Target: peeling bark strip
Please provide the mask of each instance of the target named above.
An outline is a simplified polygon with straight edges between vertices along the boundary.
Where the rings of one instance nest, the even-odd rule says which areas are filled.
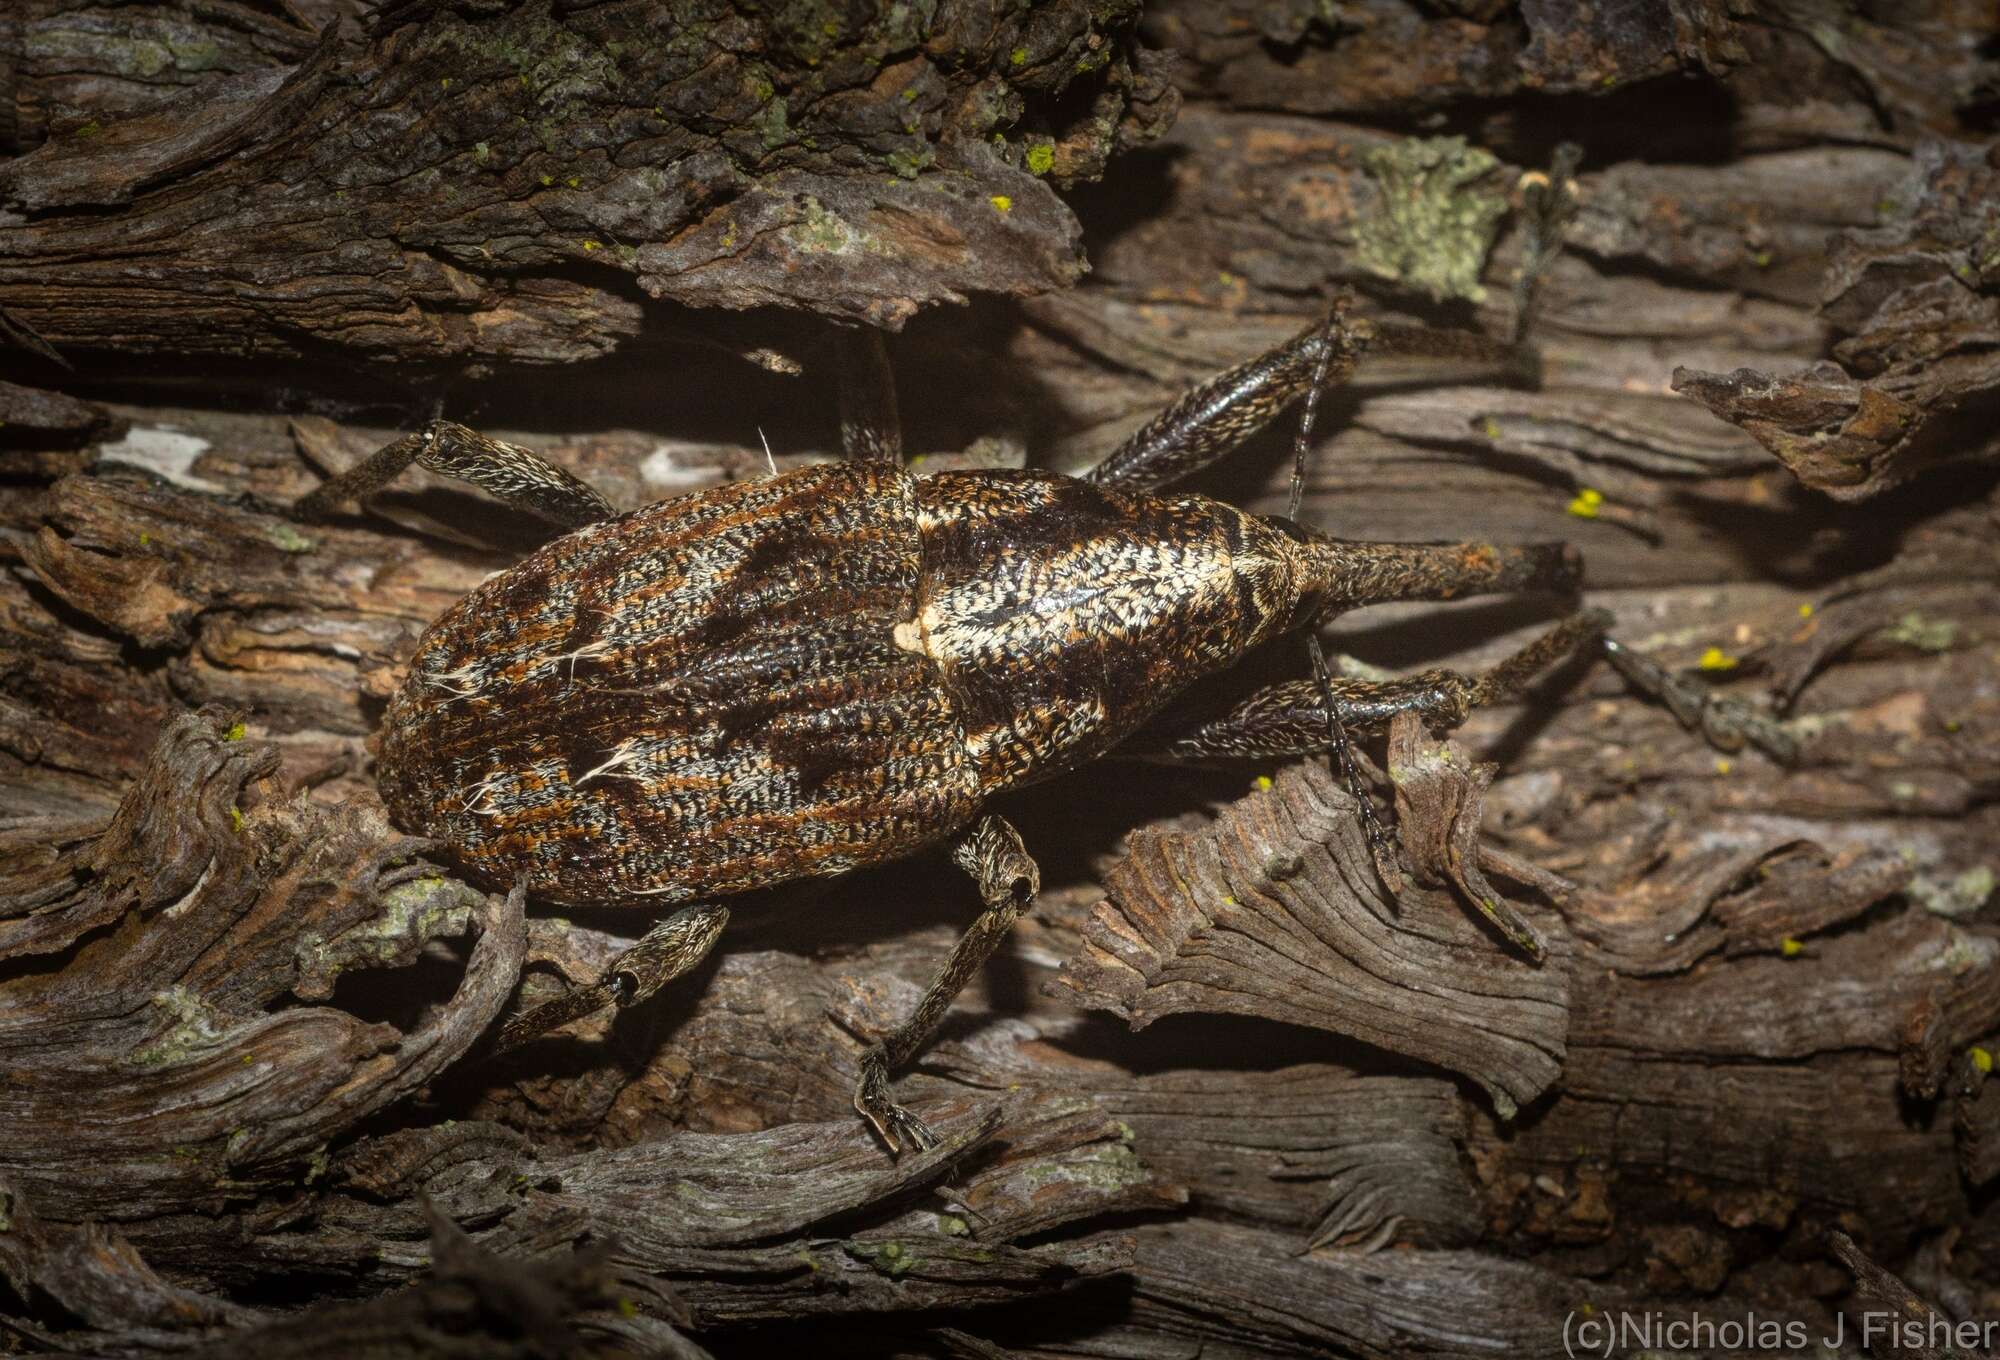
[[[1752,434],[1809,485],[1844,500],[1865,500],[1943,462],[1994,458],[2000,449],[1994,430],[2000,403],[2000,255],[1993,247],[2000,234],[2000,151],[1930,142],[1918,149],[1914,171],[1883,200],[1880,227],[1842,232],[1833,243],[1822,290],[1821,311],[1838,338],[1832,350],[1839,363],[1821,363],[1784,379],[1748,368],[1725,375],[1676,368],[1673,385]]]
[[[1487,1091],[1504,1119],[1548,1089],[1560,1074],[1567,1026],[1569,950],[1558,925],[1541,912],[1549,956],[1539,967],[1509,952],[1476,924],[1452,894],[1410,888],[1393,901],[1384,897],[1349,798],[1317,762],[1284,769],[1271,789],[1230,807],[1209,831],[1192,835],[1141,833],[1105,882],[1109,895],[1084,930],[1085,948],[1063,968],[1057,995],[1119,1014],[1138,1029],[1168,1014],[1189,1010],[1256,1015],[1330,1031],[1470,1077]]]
[[[0,309],[60,350],[295,355],[332,345],[364,357],[557,363],[606,353],[640,329],[639,293],[707,307],[785,306],[897,328],[921,307],[979,291],[1034,292],[1073,283],[1083,268],[1076,220],[1049,187],[1101,175],[1113,150],[1159,133],[1177,106],[1156,58],[1133,47],[1136,2],[997,13],[984,4],[756,8],[712,0],[562,6],[541,0],[511,7],[417,3],[382,9],[363,38],[328,23],[296,65],[258,66],[191,84],[182,97],[133,107],[102,85],[70,91],[104,106],[0,169],[0,200],[26,214],[0,222]],[[19,30],[32,52],[70,32],[61,14],[39,14]]]
[[[0,1151],[0,1177],[44,1214],[61,1219],[141,1220],[251,1198],[267,1187],[291,1183],[331,1139],[421,1087],[468,1050],[511,994],[524,956],[523,898],[487,897],[425,869],[369,809],[330,813],[293,799],[244,806],[254,785],[277,770],[277,750],[201,715],[176,719],[108,825],[45,859],[9,863],[0,890],[0,960],[11,965],[0,1029],[9,1078],[0,1091],[0,1123],[12,1131]],[[409,965],[432,940],[476,934],[457,987],[405,1027],[367,1021],[336,1006],[286,1004],[288,998],[327,998],[344,971]]]

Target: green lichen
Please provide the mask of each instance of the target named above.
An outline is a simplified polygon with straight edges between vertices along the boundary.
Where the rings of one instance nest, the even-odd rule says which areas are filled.
[[[1055,156],[1053,143],[1048,141],[1037,141],[1028,147],[1025,156],[1025,166],[1030,172],[1039,176],[1047,174],[1053,167]]]
[[[1882,630],[1880,636],[1887,641],[1897,642],[1927,652],[1943,652],[1951,649],[1957,641],[1958,627],[1953,621],[1932,619],[1918,611],[1910,611],[1901,616],[1896,623]]]
[[[312,552],[317,546],[315,540],[299,532],[288,524],[278,522],[266,527],[265,537],[272,545],[287,553],[300,554]]]
[[[380,911],[373,919],[355,926],[329,941],[311,934],[301,939],[295,950],[303,970],[310,975],[327,976],[351,967],[387,965],[407,955],[412,948],[434,938],[462,936],[468,929],[472,911],[482,899],[471,887],[434,875],[429,875],[393,886],[379,895]]]
[[[616,90],[621,80],[616,54],[552,19],[546,9],[528,6],[498,21],[459,24],[449,29],[445,40],[460,56],[460,69],[474,70],[495,62],[514,72],[519,84],[545,112],[564,118],[585,112],[590,102]]]
[[[934,160],[934,152],[927,143],[914,148],[898,150],[889,154],[886,158],[888,165],[902,179],[915,179]]]
[[[787,103],[781,98],[772,98],[750,122],[750,126],[757,130],[763,150],[768,152],[788,141],[790,137]]]
[[[1059,1184],[1080,1185],[1108,1193],[1116,1193],[1147,1182],[1148,1174],[1129,1143],[1121,1137],[1120,1141],[1096,1144],[1067,1159],[1047,1162],[1023,1168],[1019,1184],[1030,1194],[1046,1186]]]
[[[181,984],[150,997],[150,1004],[170,1017],[169,1025],[153,1042],[130,1053],[125,1060],[129,1065],[149,1067],[170,1066],[202,1056],[222,1046],[237,1027],[236,1023],[218,1011],[201,995]]]
[[[175,67],[184,72],[204,72],[213,69],[221,63],[222,53],[219,44],[204,38],[182,38],[169,33],[164,40]]]
[[[1920,875],[1912,879],[1904,891],[1925,910],[1947,918],[1963,917],[1979,910],[1992,895],[1997,884],[1994,869],[1980,864],[1946,880],[1928,875]]]
[[[817,253],[844,254],[866,246],[866,237],[838,215],[827,209],[815,197],[808,195],[803,202],[804,219],[786,229],[786,236],[798,249]]]
[[[68,29],[49,24],[27,25],[23,52],[32,64],[43,69],[75,69],[94,70],[138,80],[154,79],[174,64],[169,44],[154,37],[137,36],[137,25],[132,32],[114,35],[83,28]]]
[[[871,1242],[847,1241],[842,1244],[842,1248],[850,1258],[867,1265],[892,1279],[899,1279],[917,1264],[920,1258],[908,1245],[898,1242]]]
[[[1374,209],[1363,214],[1355,225],[1357,259],[1367,270],[1424,292],[1437,302],[1457,297],[1477,302],[1485,296],[1479,277],[1508,205],[1497,180],[1498,161],[1489,153],[1456,137],[1405,139],[1369,152],[1363,166],[1378,188]]]

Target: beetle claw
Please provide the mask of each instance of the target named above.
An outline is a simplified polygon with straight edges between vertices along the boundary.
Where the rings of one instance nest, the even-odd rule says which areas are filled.
[[[940,1140],[937,1134],[923,1121],[889,1098],[886,1054],[879,1045],[862,1054],[860,1076],[854,1100],[855,1108],[869,1123],[893,1156],[899,1156],[907,1149],[922,1151],[937,1146]]]

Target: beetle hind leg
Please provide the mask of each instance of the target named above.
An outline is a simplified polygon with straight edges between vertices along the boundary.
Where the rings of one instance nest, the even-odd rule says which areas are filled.
[[[725,907],[701,904],[676,910],[616,958],[595,983],[574,988],[510,1020],[501,1031],[489,1056],[497,1056],[518,1048],[548,1032],[613,1004],[622,1009],[647,1000],[669,981],[691,970],[709,953],[730,915]]]
[[[889,1098],[888,1073],[908,1062],[931,1037],[955,997],[991,955],[1039,890],[1039,871],[1013,826],[1000,816],[987,815],[954,845],[953,861],[973,877],[986,908],[954,946],[912,1014],[902,1024],[862,1054],[854,1104],[894,1154],[908,1144],[920,1149],[934,1146],[938,1139],[926,1124]]]

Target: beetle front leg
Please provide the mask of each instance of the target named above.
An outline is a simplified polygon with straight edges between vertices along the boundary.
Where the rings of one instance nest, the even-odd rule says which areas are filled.
[[[612,516],[616,511],[595,488],[526,448],[491,438],[454,422],[434,420],[419,432],[394,441],[358,465],[334,477],[293,503],[292,514],[301,520],[325,519],[340,505],[382,489],[412,463],[479,486],[503,500],[569,530]]]
[[[1338,306],[1328,320],[1314,324],[1284,344],[1200,384],[1132,434],[1104,460],[1082,475],[1087,481],[1134,490],[1150,490],[1178,480],[1212,464],[1275,419],[1289,405],[1306,392],[1321,361],[1327,362],[1326,383],[1337,386],[1348,378],[1373,332],[1365,323],[1347,323]]]
[[[1608,611],[1592,609],[1569,616],[1485,673],[1474,677],[1443,668],[1383,681],[1330,677],[1324,692],[1311,678],[1284,682],[1257,691],[1220,716],[1203,721],[1158,723],[1126,748],[1125,754],[1171,760],[1280,757],[1317,753],[1327,749],[1326,702],[1329,694],[1343,729],[1350,733],[1382,731],[1399,712],[1416,712],[1434,732],[1457,727],[1473,709],[1515,696],[1539,672],[1601,637],[1613,621]]]
[[[953,862],[973,876],[986,908],[954,946],[913,1013],[889,1035],[862,1053],[854,1104],[894,1154],[900,1152],[905,1141],[920,1149],[934,1146],[938,1140],[929,1127],[889,1098],[888,1073],[908,1062],[931,1037],[955,997],[991,955],[1039,890],[1039,870],[1025,849],[1015,828],[1002,817],[988,814],[952,848]]]

